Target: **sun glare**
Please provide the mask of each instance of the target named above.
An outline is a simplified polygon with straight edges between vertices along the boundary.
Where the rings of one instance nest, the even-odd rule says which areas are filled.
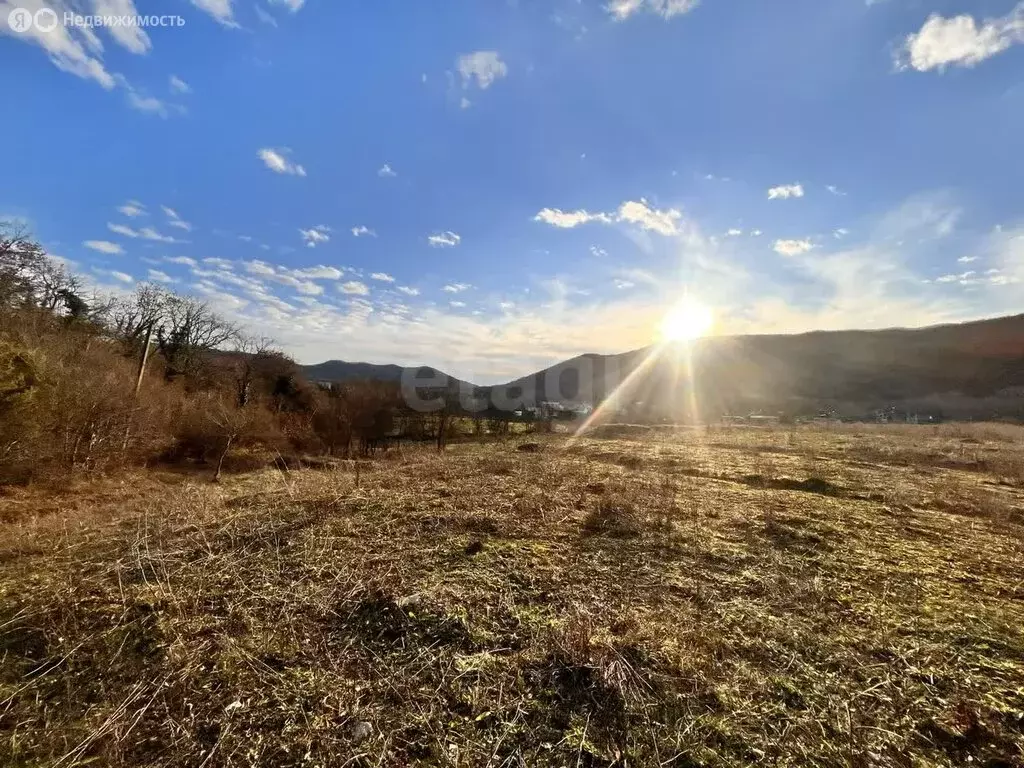
[[[688,299],[681,302],[668,313],[663,320],[660,329],[661,340],[671,342],[690,341],[706,335],[711,329],[713,325],[713,315],[709,308],[698,302]]]

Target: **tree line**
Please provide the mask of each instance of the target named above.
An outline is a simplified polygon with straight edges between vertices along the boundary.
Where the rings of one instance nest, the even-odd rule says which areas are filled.
[[[317,385],[305,379],[300,367],[268,339],[250,336],[202,301],[154,284],[140,284],[129,296],[90,295],[84,283],[21,228],[0,222],[0,484],[158,461],[196,461],[210,464],[218,478],[229,456],[249,453],[370,455],[398,436],[413,439],[434,439],[441,448],[453,425],[449,413],[416,414],[403,406],[398,385],[375,382]]]

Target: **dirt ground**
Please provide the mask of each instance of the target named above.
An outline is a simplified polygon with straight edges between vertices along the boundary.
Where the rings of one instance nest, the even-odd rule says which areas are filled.
[[[15,489],[0,495],[0,765],[293,766],[741,766],[1024,766],[1024,429],[997,425],[690,429],[604,428],[582,437],[558,436],[402,450],[330,470],[259,470],[211,484],[207,475],[156,469],[57,489]]]

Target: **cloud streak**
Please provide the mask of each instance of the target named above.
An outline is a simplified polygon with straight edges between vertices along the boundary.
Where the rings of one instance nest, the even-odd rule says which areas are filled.
[[[680,235],[680,224],[683,217],[679,210],[671,208],[663,210],[652,208],[646,199],[642,198],[638,201],[624,201],[614,213],[597,212],[593,213],[583,209],[572,211],[565,211],[555,208],[544,208],[535,215],[533,220],[559,228],[572,228],[591,223],[611,224],[616,222],[634,225],[645,231],[650,231],[666,236]]]
[[[262,148],[257,151],[257,156],[264,164],[267,168],[276,173],[286,175],[292,175],[303,177],[307,175],[305,168],[301,165],[292,162],[287,156],[291,150],[285,149]]]

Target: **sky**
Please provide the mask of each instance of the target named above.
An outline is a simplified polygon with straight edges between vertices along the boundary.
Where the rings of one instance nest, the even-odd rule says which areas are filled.
[[[443,0],[431,3],[384,0],[0,0],[0,89],[5,95],[0,216],[23,226],[99,291],[124,292],[147,280],[201,298],[255,335],[269,336],[302,364],[332,359],[435,366],[477,384],[500,383],[583,352],[623,352],[655,342],[661,319],[683,300],[710,307],[716,335],[924,325],[1024,312],[1024,4],[1003,0]],[[20,28],[15,13],[56,10],[56,26]],[[156,13],[171,22],[142,28],[122,19]],[[104,25],[78,23],[66,13],[104,17]]]

